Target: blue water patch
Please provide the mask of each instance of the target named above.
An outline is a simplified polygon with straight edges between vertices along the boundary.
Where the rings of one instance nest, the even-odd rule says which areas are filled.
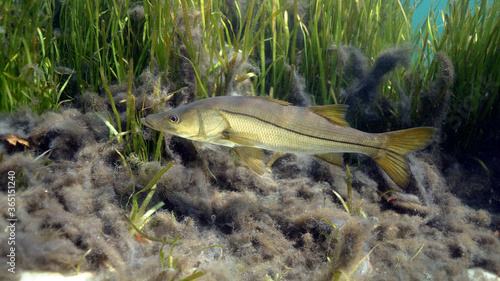
[[[441,15],[441,11],[444,11],[446,14],[447,5],[450,0],[436,0],[438,1],[430,0],[414,0],[414,5],[420,2],[419,6],[417,8],[414,12],[412,16],[412,26],[416,32],[422,25],[432,9],[434,10],[434,14],[437,19],[438,31],[439,36],[443,32],[444,24],[443,19]],[[469,6],[474,10],[475,5],[480,5],[481,0],[469,0]],[[493,4],[493,0],[488,0],[489,4]]]
[[[430,10],[433,9],[434,13],[437,17],[438,28],[438,32],[440,35],[443,29],[444,23],[441,16],[438,16],[441,12],[446,10],[447,2],[449,2],[445,0],[437,1],[423,0],[415,11],[412,16],[412,26],[414,30],[418,30],[422,25],[429,14]],[[415,4],[419,2],[419,0],[415,0]]]

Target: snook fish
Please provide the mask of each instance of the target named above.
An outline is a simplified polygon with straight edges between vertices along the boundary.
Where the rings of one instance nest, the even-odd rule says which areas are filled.
[[[342,153],[361,153],[369,156],[375,160],[396,184],[404,188],[410,183],[409,170],[405,154],[426,147],[433,139],[437,129],[430,127],[421,127],[398,131],[376,134],[363,132],[350,127],[344,118],[348,105],[330,105],[306,107],[297,107],[283,101],[262,97],[225,96],[204,99],[157,114],[153,114],[141,119],[143,124],[153,129],[196,141],[204,142],[231,147],[246,165],[257,174],[263,175],[266,168],[263,158],[263,149],[283,153],[299,153],[310,154],[322,160],[337,165],[343,165]]]

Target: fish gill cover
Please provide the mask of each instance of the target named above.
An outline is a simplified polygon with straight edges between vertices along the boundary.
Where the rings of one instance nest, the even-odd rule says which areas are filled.
[[[40,278],[41,272],[101,280],[379,280],[461,279],[470,280],[489,274],[500,275],[498,167],[500,60],[497,50],[500,40],[497,1],[451,1],[442,13],[432,10],[415,32],[410,19],[415,8],[410,1],[145,1],[34,1],[3,1],[0,19],[0,89],[0,187],[0,210],[2,217],[0,236],[0,267],[3,277],[14,280]],[[261,95],[289,101],[298,106],[340,103],[350,104],[347,118],[351,126],[370,132],[383,132],[416,126],[431,126],[441,129],[432,147],[408,156],[412,177],[409,187],[401,190],[365,156],[344,157],[349,169],[329,165],[307,155],[286,154],[275,161],[268,176],[259,177],[241,163],[227,148],[200,144],[142,127],[140,118],[203,98],[222,95]],[[443,17],[445,29],[438,35],[436,20]]]

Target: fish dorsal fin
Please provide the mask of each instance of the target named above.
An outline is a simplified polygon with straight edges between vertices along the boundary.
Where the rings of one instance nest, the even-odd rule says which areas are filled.
[[[348,108],[348,105],[342,104],[336,104],[334,105],[313,106],[306,108],[310,111],[322,116],[337,125],[343,126],[345,127],[349,127],[349,125],[345,119],[345,115]]]
[[[291,104],[291,103],[284,101],[279,100],[268,97],[260,96],[256,96],[255,98],[261,99],[272,102],[285,106],[290,106]]]

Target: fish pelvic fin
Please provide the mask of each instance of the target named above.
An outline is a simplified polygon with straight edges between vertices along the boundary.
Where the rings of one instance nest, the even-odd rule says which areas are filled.
[[[385,135],[385,148],[380,150],[373,158],[395,183],[401,187],[407,187],[410,181],[410,176],[409,167],[406,161],[406,154],[424,148],[432,142],[437,131],[437,129],[430,127],[420,127],[410,129],[390,132],[381,135]]]
[[[264,156],[263,150],[258,148],[239,146],[241,147],[233,147],[233,150],[238,156],[243,163],[255,173],[261,176],[266,172],[266,166],[263,160]]]

